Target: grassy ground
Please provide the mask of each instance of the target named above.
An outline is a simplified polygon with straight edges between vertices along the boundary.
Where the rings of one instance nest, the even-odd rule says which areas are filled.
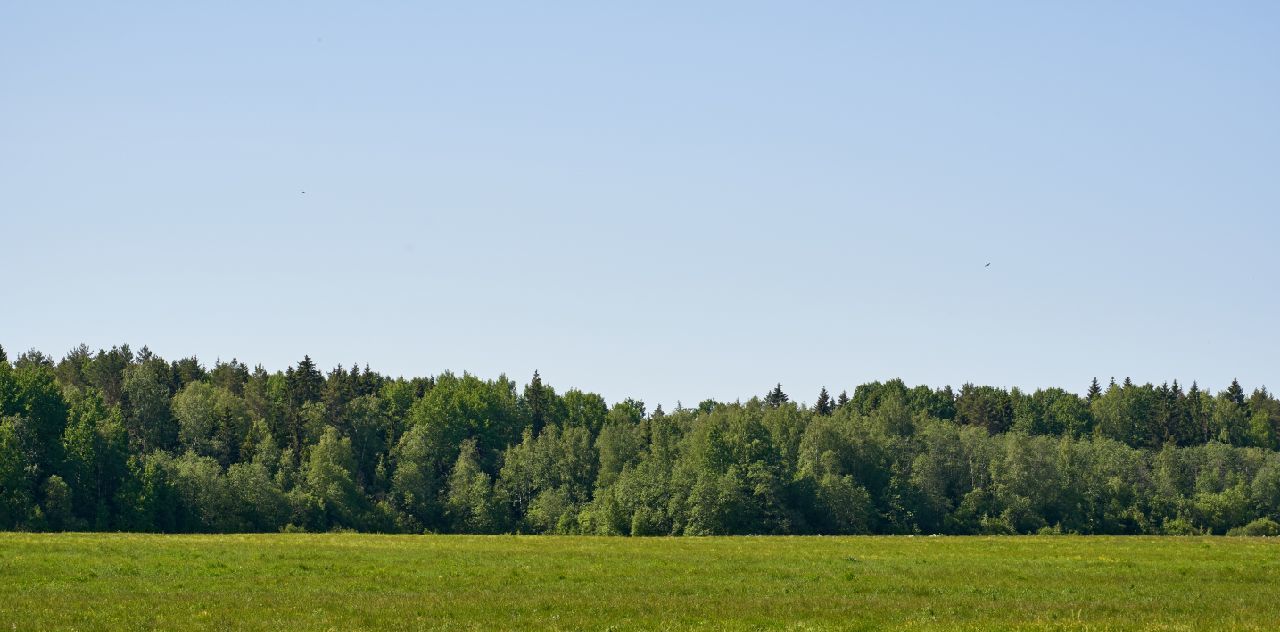
[[[910,629],[1280,629],[1280,540],[1235,538],[1120,538],[1084,537],[929,538],[925,537],[793,538],[789,537],[652,539],[574,537],[310,535],[189,536],[58,534],[0,534],[0,629],[485,629]]]

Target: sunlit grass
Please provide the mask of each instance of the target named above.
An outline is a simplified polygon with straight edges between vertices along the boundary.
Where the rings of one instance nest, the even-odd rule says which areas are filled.
[[[1280,620],[1280,540],[1240,538],[1068,537],[940,538],[871,537],[601,538],[594,537],[305,535],[181,536],[113,534],[9,534],[0,534],[0,629],[597,629],[712,628],[871,629],[889,627],[915,629],[1277,629]]]

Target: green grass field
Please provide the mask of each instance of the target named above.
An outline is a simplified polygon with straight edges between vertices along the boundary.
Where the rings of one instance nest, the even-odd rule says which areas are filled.
[[[685,629],[881,629],[1280,629],[1280,539],[1217,538],[987,537],[771,537],[640,539],[586,537],[307,535],[190,536],[0,533],[0,629]]]

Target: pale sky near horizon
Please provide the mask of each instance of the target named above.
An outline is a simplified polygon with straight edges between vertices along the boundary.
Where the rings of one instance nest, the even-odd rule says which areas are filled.
[[[779,382],[798,401],[896,375],[910,383],[1085,388],[1090,378],[1199,382],[1216,390],[1237,376],[1246,387],[1280,387],[1276,241],[1280,233],[1280,4],[1264,2],[497,3],[160,3],[9,2],[0,7],[0,247],[6,268],[0,297],[0,343],[12,356],[32,346],[58,358],[75,344],[149,346],[164,357],[236,358],[278,370],[309,354],[324,368],[356,361],[395,376],[453,371],[526,380],[535,368],[560,391],[572,387],[664,405],[751,397]]]

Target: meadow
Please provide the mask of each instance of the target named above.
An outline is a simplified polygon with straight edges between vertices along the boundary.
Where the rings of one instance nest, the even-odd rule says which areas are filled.
[[[357,534],[182,535],[0,533],[0,629],[34,630],[171,629],[886,629],[1276,629],[1280,621],[1280,538],[1098,537],[768,537],[634,538],[530,536],[390,536]]]

